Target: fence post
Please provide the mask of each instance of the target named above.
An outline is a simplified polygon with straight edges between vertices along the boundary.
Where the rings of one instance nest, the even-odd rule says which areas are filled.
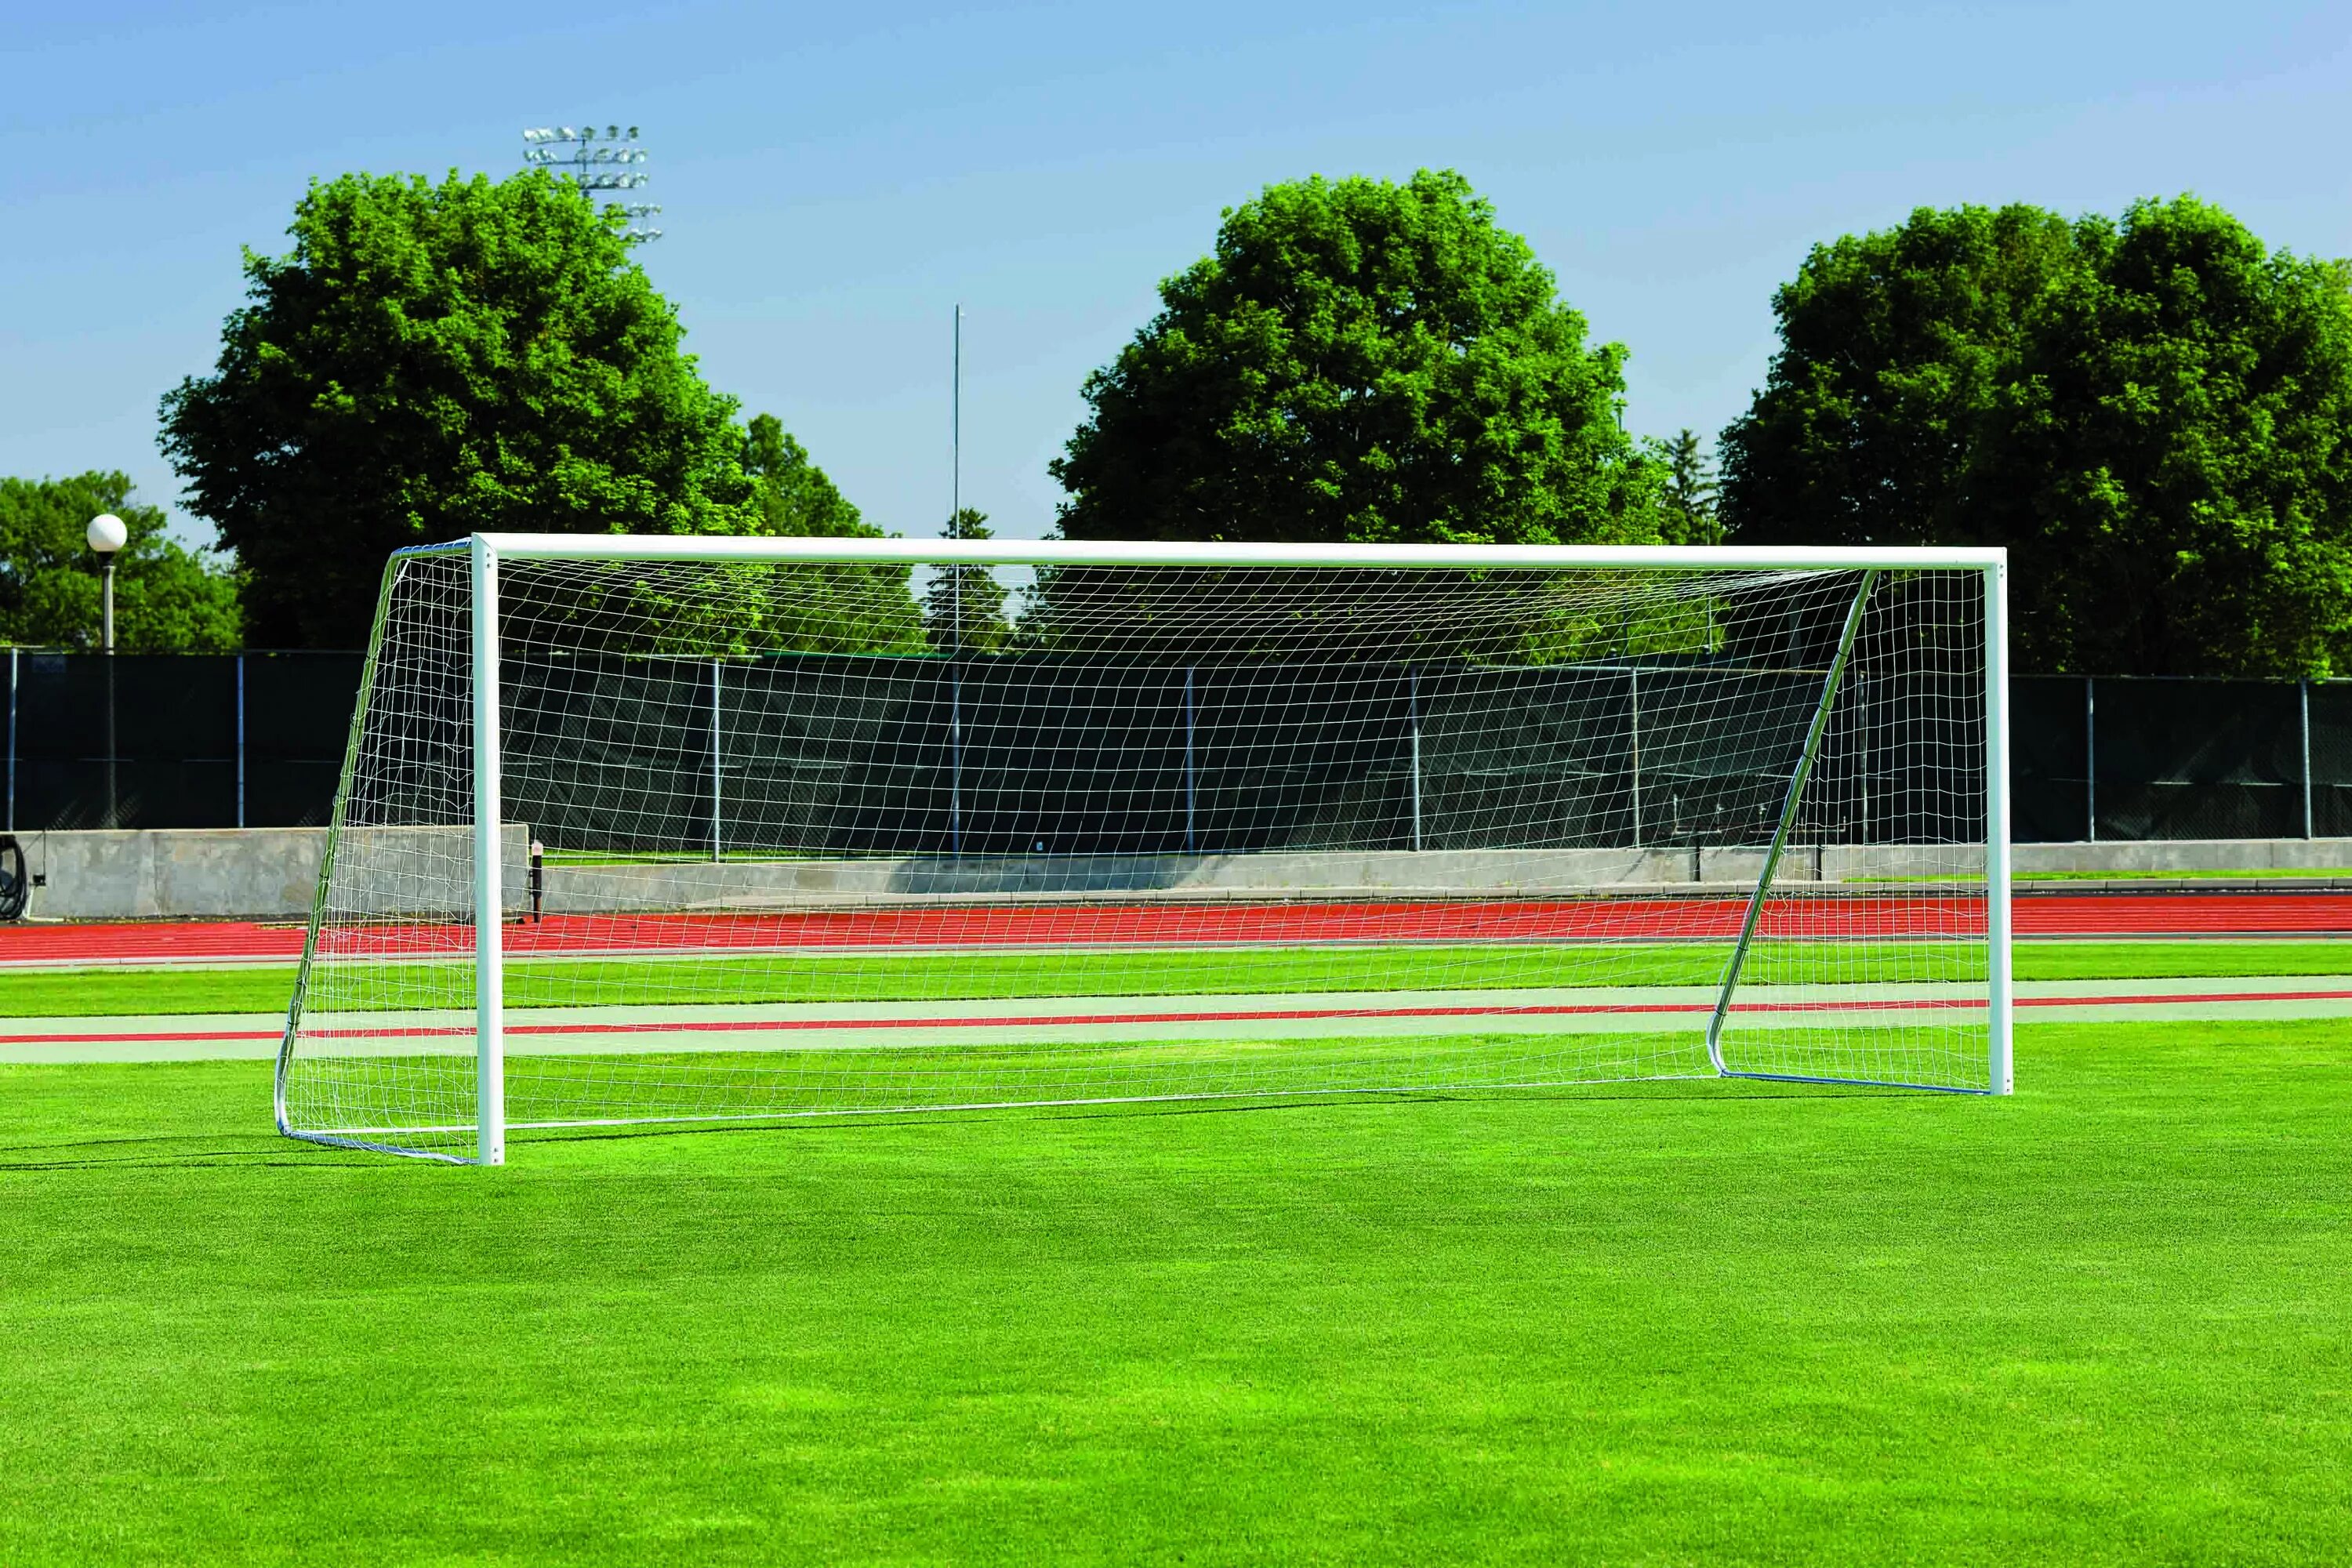
[[[106,756],[105,768],[106,810],[100,826],[109,830],[120,828],[117,762],[119,746],[117,705],[116,668],[110,641],[104,660],[106,685]]]
[[[6,831],[14,832],[15,825],[19,651],[12,646],[9,655],[9,674],[6,766]]]
[[[1197,853],[1195,829],[1196,775],[1195,762],[1195,721],[1194,667],[1187,666],[1185,672],[1184,702],[1184,741],[1186,849],[1187,854]]]
[[[715,657],[711,661],[710,682],[710,743],[711,858],[715,863],[722,859],[723,788],[722,783],[723,735],[721,715],[721,659]]]
[[[247,734],[246,657],[240,652],[235,658],[235,768],[236,797],[235,826],[242,830],[247,825]]]
[[[961,857],[961,669],[960,653],[950,657],[951,707],[950,717],[951,785],[950,797],[950,856]]]
[[[2311,683],[2306,677],[2299,682],[2299,721],[2301,767],[2303,789],[2303,837],[2307,840],[2315,837],[2314,784],[2311,757],[2309,699]]]
[[[1421,725],[1418,705],[1418,666],[1411,664],[1408,668],[1408,692],[1411,752],[1411,767],[1412,849],[1417,852],[1422,848],[1423,829]]]
[[[2084,680],[2085,756],[2085,796],[2087,841],[2097,842],[2096,783],[2096,740],[2095,678],[2085,676]]]
[[[1630,750],[1630,787],[1632,816],[1632,847],[1637,850],[1643,846],[1643,805],[1641,786],[1641,743],[1638,666],[1629,666]]]

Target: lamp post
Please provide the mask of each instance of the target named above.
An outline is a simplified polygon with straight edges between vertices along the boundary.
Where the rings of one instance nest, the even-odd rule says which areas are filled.
[[[86,529],[86,540],[89,548],[100,556],[103,566],[103,605],[102,646],[105,652],[111,655],[114,646],[113,591],[115,555],[127,542],[128,528],[120,517],[110,513],[101,513],[90,521]]]
[[[121,518],[110,513],[102,513],[91,520],[86,528],[86,542],[102,560],[102,646],[107,660],[107,701],[106,812],[102,826],[108,828],[119,827],[116,773],[116,713],[113,656],[115,643],[113,597],[116,553],[127,543],[128,529]]]

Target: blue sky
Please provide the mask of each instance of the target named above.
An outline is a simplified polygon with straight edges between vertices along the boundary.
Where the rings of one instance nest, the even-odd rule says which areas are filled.
[[[1034,5],[985,10],[891,5],[500,7],[415,1],[403,6],[71,5],[12,9],[0,58],[0,473],[36,476],[122,467],[149,500],[173,504],[178,487],[153,447],[157,395],[213,361],[221,317],[239,300],[238,247],[280,249],[290,205],[311,174],[518,167],[524,124],[624,121],[644,126],[667,237],[642,254],[715,384],[783,419],[877,524],[932,532],[947,511],[949,315],[966,307],[963,495],[1013,536],[1043,533],[1059,494],[1044,469],[1083,412],[1077,387],[1152,312],[1157,281],[1207,249],[1221,210],[1279,178],[1458,167],[1533,244],[1598,336],[1630,345],[1630,428],[1714,432],[1744,406],[1773,349],[1769,296],[1816,241],[1897,221],[1915,205],[2031,200],[2071,214],[2188,190],[2228,206],[2273,246],[2352,256],[2352,161],[2346,158],[2352,8],[2276,5]]]

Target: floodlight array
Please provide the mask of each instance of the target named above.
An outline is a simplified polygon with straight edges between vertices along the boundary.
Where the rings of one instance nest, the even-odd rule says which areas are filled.
[[[639,167],[650,159],[647,150],[637,144],[639,127],[609,122],[601,129],[592,124],[527,127],[520,133],[526,145],[521,158],[526,165],[560,171],[583,192],[635,191],[647,185],[650,176]],[[646,226],[643,220],[661,211],[658,205],[632,202],[620,207],[631,223],[626,237],[630,243],[645,243],[662,237],[662,229]]]

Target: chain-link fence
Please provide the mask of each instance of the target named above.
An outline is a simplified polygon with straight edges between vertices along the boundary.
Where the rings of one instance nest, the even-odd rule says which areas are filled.
[[[567,755],[514,759],[510,766],[560,769],[586,759],[609,767],[629,739],[597,706],[618,681],[713,688],[713,746],[676,781],[682,803],[704,798],[723,847],[822,853],[1085,852],[1107,842],[1209,853],[1269,847],[1261,795],[1294,803],[1285,842],[1371,847],[1477,847],[1496,798],[1558,795],[1579,844],[1743,843],[1768,828],[1759,788],[1786,775],[1786,758],[1732,756],[1694,736],[1643,730],[1643,713],[1675,711],[1678,686],[1744,681],[1750,702],[1805,701],[1819,679],[1801,671],[1566,667],[1549,679],[1512,682],[1524,745],[1460,744],[1448,713],[1498,677],[1491,669],[1398,665],[1385,681],[1356,669],[1328,713],[1291,698],[1298,735],[1272,778],[1263,746],[1240,768],[1220,751],[1229,670],[1067,665],[1022,658],[969,660],[961,680],[941,662],[935,701],[873,718],[869,743],[838,755],[793,742],[810,706],[859,687],[839,657],[797,656],[748,662],[669,660],[569,685],[578,714],[543,716],[538,732],[577,734]],[[362,660],[355,653],[96,657],[18,649],[6,655],[5,828],[299,826],[328,820]],[[2019,841],[2352,837],[2352,683],[2023,676],[2012,683],[2013,826]],[[1906,837],[1903,777],[1924,762],[1890,753],[1890,762],[1817,774],[1818,831],[1843,842],[1901,842]],[[1052,715],[1121,711],[1133,730],[1117,779],[1067,765],[1101,749],[1073,747]],[[1910,691],[1890,694],[1868,727],[1885,735]],[[1606,820],[1588,820],[1565,806],[1584,796],[1613,803]],[[1303,668],[1284,689],[1310,694],[1320,684]],[[557,701],[558,696],[509,692],[509,701]]]

